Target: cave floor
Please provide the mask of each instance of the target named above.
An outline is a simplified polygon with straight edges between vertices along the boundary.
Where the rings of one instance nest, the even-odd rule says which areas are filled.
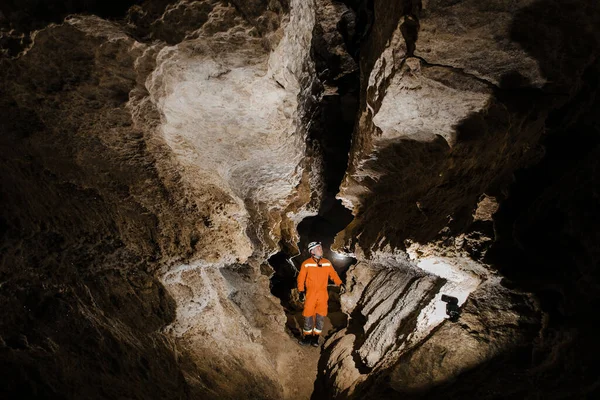
[[[321,349],[325,338],[343,328],[347,325],[347,317],[341,310],[337,289],[329,289],[329,308],[328,315],[325,319],[325,323],[319,347],[317,348],[310,346],[302,346],[297,343],[301,336],[301,331],[303,320],[302,311],[284,306],[287,318],[286,329],[295,350],[286,349],[274,348],[274,350],[279,350],[276,354],[286,354],[282,357],[289,357],[285,360],[281,359],[278,365],[291,365],[292,372],[282,376],[287,376],[291,379],[283,384],[285,388],[291,388],[288,393],[285,393],[285,398],[294,399],[310,399],[314,389],[314,384],[317,374],[318,363],[321,355]],[[278,343],[273,343],[274,346],[278,346]]]

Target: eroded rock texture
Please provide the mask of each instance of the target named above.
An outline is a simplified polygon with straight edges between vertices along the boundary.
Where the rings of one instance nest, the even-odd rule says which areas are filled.
[[[369,300],[366,289],[384,293],[396,285],[399,279],[385,279],[389,268],[404,277],[415,266],[456,283],[440,289],[433,302],[440,302],[439,294],[453,289],[463,308],[459,323],[443,322],[413,348],[398,355],[391,351],[385,354],[386,368],[360,371],[366,365],[357,339],[342,335],[326,344],[331,356],[320,380],[320,393],[353,398],[448,398],[565,397],[594,393],[597,370],[574,341],[583,339],[591,350],[598,346],[585,340],[588,335],[586,328],[572,328],[599,298],[589,290],[597,285],[597,250],[588,245],[588,236],[597,238],[598,226],[582,221],[577,213],[565,213],[567,203],[585,198],[590,202],[576,206],[583,214],[596,215],[595,165],[587,164],[597,148],[598,121],[589,115],[597,112],[597,62],[599,53],[598,10],[588,1],[544,2],[405,1],[372,3],[371,31],[361,47],[361,104],[355,128],[349,169],[338,197],[353,210],[356,219],[336,239],[336,248],[356,253],[365,271],[355,272],[359,282],[349,295],[359,304]],[[560,141],[585,143],[578,162],[562,161],[560,156],[574,157],[570,144],[563,154]],[[386,270],[367,262],[383,256],[393,261]],[[559,361],[561,356],[584,360],[586,368]],[[407,251],[413,266],[392,256]],[[546,280],[544,268],[561,271]],[[388,313],[402,316],[406,308],[396,307]],[[348,324],[362,326],[357,314]],[[558,276],[572,270],[566,282]],[[337,384],[334,389],[326,385],[332,378]],[[552,349],[562,349],[559,357]],[[509,279],[498,277],[509,272]]]
[[[598,322],[598,209],[600,15],[593,0],[479,1],[138,0],[111,7],[100,1],[65,2],[7,1],[0,7],[0,132],[2,193],[0,288],[0,369],[2,398],[138,398],[142,399],[339,398],[592,398],[598,394],[597,335],[590,327]],[[335,194],[354,213],[354,221],[336,237],[334,248],[359,259],[346,275],[347,293],[341,297],[341,307],[348,317],[347,326],[327,337],[319,358],[317,349],[302,350],[284,330],[286,319],[279,301],[270,294],[268,257],[278,251],[297,254],[297,226],[304,218],[333,209]],[[442,295],[455,296],[461,309],[458,321],[448,320]]]
[[[313,94],[310,49],[315,15],[313,2],[144,2],[129,9],[124,19],[109,21],[96,16],[71,16],[62,22],[60,9],[50,20],[60,23],[37,31],[2,60],[2,191],[3,197],[2,300],[1,344],[5,395],[81,398],[256,398],[309,397],[314,376],[294,381],[296,344],[283,332],[283,313],[260,270],[269,252],[275,251],[280,240],[295,246],[295,227],[310,197],[311,168],[304,162],[306,105]],[[15,27],[21,16],[6,12]],[[25,24],[22,33],[39,26]]]

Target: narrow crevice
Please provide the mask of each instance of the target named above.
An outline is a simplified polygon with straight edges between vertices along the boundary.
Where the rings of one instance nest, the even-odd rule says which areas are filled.
[[[352,135],[359,104],[360,79],[357,62],[359,42],[356,38],[361,35],[365,27],[357,23],[356,6],[349,1],[346,9],[337,16],[338,21],[318,21],[314,30],[311,51],[319,79],[320,95],[311,116],[307,138],[307,155],[320,162],[322,188],[321,199],[317,215],[305,218],[298,224],[297,229],[300,239],[298,246],[300,254],[289,254],[284,251],[278,253],[269,258],[269,262],[275,271],[271,278],[271,293],[280,299],[287,316],[287,330],[292,336],[300,337],[301,313],[301,306],[292,294],[294,290],[299,266],[309,256],[305,246],[312,241],[321,241],[324,251],[324,257],[330,260],[343,281],[349,267],[355,263],[355,259],[337,254],[330,250],[335,235],[346,227],[353,219],[351,211],[345,208],[340,201],[335,198],[347,168]],[[341,312],[339,289],[330,287],[329,313],[328,317],[332,328],[329,333],[345,327],[347,323],[347,316]],[[346,52],[341,57],[337,50],[342,49]],[[326,35],[324,30],[335,28]]]

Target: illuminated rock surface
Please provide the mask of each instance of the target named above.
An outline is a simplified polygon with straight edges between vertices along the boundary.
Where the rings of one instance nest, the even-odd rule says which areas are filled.
[[[280,399],[365,398],[579,398],[598,396],[597,335],[591,328],[599,321],[599,137],[600,16],[594,1],[461,1],[150,0],[124,2],[116,8],[101,2],[8,2],[0,7],[0,136],[2,183],[0,294],[0,398]],[[275,254],[298,261],[300,235],[312,235],[358,261],[344,273],[348,290],[340,299],[334,291],[329,335],[321,349],[298,347],[281,300],[271,294],[289,290],[292,280],[275,289],[274,268],[266,261]],[[461,313],[457,321],[449,321],[442,295],[456,297]],[[344,229],[350,218],[334,195],[351,211],[355,219]]]

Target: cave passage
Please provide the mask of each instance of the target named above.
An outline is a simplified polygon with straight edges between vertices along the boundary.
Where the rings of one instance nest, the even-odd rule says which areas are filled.
[[[350,266],[356,263],[356,259],[333,252],[330,248],[336,234],[345,228],[353,219],[351,212],[342,205],[341,201],[335,198],[347,167],[355,116],[358,109],[358,91],[359,79],[358,74],[351,74],[337,82],[337,94],[323,96],[313,129],[309,133],[309,143],[319,148],[323,159],[323,171],[324,193],[317,215],[307,217],[299,223],[297,228],[300,239],[299,245],[300,253],[295,255],[279,252],[268,259],[275,272],[271,278],[271,293],[280,299],[287,316],[287,327],[290,334],[299,337],[302,320],[301,305],[291,299],[292,290],[296,287],[296,277],[301,263],[310,256],[306,249],[307,244],[313,241],[318,241],[322,243],[325,258],[331,261],[341,279],[345,282],[346,272]],[[329,293],[330,297],[328,318],[331,325],[326,324],[324,335],[332,328],[336,330],[346,326],[347,316],[340,311],[339,288],[330,286]]]
[[[300,255],[290,255],[280,251],[268,259],[275,272],[271,279],[271,293],[280,299],[287,316],[287,328],[290,334],[297,337],[301,336],[300,327],[302,322],[301,305],[293,300],[292,291],[296,286],[296,279],[301,263],[310,256],[305,247],[311,241],[321,241],[324,252],[324,257],[332,261],[333,265],[344,283],[346,272],[350,266],[356,263],[356,259],[333,252],[330,248],[335,234],[344,228],[353,219],[350,213],[339,201],[334,199],[329,208],[315,216],[305,218],[298,226],[298,232],[300,236]],[[328,317],[330,324],[326,324],[324,334],[325,336],[332,327],[335,331],[346,326],[347,316],[341,312],[339,293],[338,287],[329,286],[329,300]]]

